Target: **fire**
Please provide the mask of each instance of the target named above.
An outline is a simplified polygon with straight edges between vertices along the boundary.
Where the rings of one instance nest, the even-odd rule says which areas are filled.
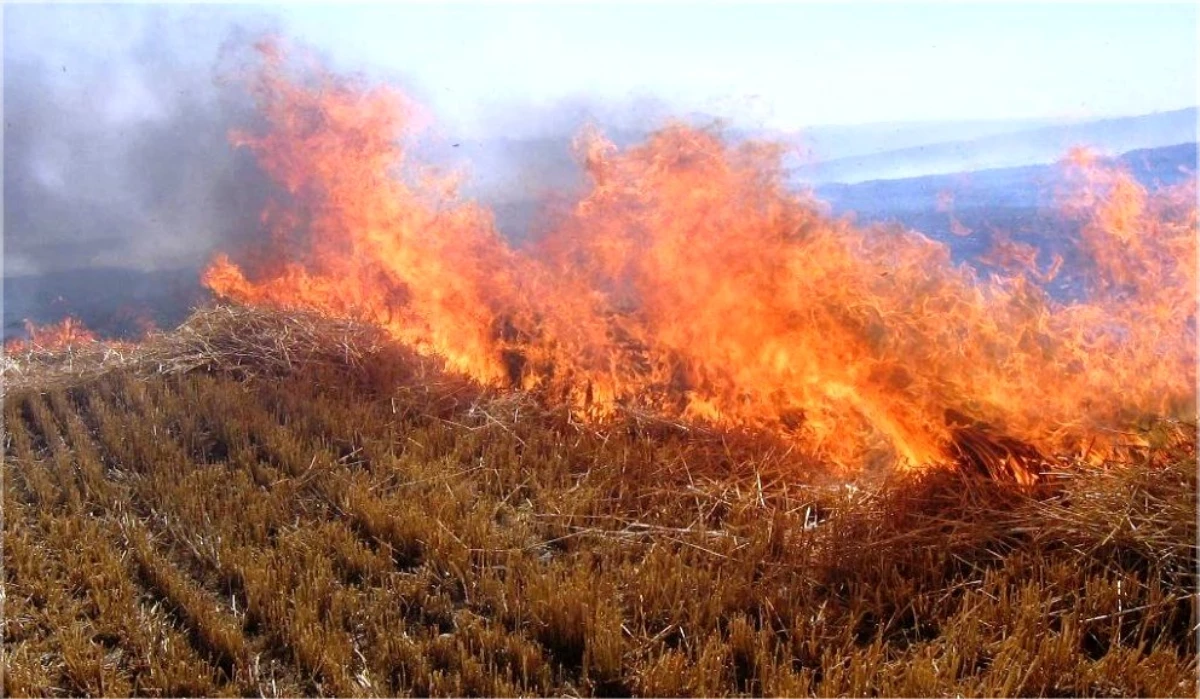
[[[33,350],[54,351],[63,350],[73,346],[97,341],[98,337],[79,320],[68,315],[59,322],[41,325],[25,320],[26,338],[14,338],[5,342],[5,353],[12,354]]]
[[[263,68],[251,82],[267,127],[262,133],[236,135],[287,193],[263,217],[271,234],[254,265],[241,266],[222,254],[207,269],[204,282],[217,294],[240,302],[302,308],[375,321],[397,339],[488,385],[525,389],[599,420],[628,405],[723,425],[776,430],[835,463],[851,466],[881,459],[909,467],[961,458],[964,430],[992,431],[1034,453],[1095,452],[1110,433],[1142,417],[1193,412],[1196,392],[1196,217],[1193,185],[1150,195],[1127,174],[1076,158],[1077,191],[1065,204],[1081,225],[1080,247],[1091,261],[1087,303],[1055,303],[1039,285],[1058,271],[1056,261],[1042,271],[1035,251],[1009,245],[1004,274],[981,279],[971,268],[953,264],[946,247],[914,232],[856,225],[833,217],[812,197],[786,188],[780,148],[766,143],[731,145],[717,135],[676,124],[658,131],[643,144],[621,151],[594,130],[581,134],[576,149],[591,186],[529,249],[514,249],[499,234],[487,209],[459,197],[453,180],[408,161],[400,137],[408,133],[413,107],[395,91],[320,71],[296,76],[275,45],[263,45]]]

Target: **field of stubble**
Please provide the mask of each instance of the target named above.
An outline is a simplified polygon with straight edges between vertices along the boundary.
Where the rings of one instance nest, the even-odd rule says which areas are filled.
[[[526,398],[487,394],[398,353],[351,365],[318,361],[249,376],[242,366],[157,374],[118,368],[73,380],[11,385],[4,402],[4,694],[13,696],[406,695],[1066,695],[1194,696],[1197,690],[1195,436],[1186,425],[1151,425],[1117,465],[1054,475],[1032,491],[952,472],[840,482],[765,436],[724,434],[634,415],[603,429],[585,427]]]

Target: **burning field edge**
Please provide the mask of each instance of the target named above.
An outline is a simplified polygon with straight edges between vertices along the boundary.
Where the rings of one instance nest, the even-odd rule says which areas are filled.
[[[134,344],[84,341],[57,352],[30,346],[4,359],[4,694],[8,696],[232,695],[787,695],[1192,696],[1196,695],[1196,441],[1194,425],[1160,420],[1130,431],[1104,464],[1046,458],[1036,480],[1024,483],[970,461],[925,471],[846,474],[810,460],[776,437],[675,421],[630,411],[603,425],[585,424],[527,394],[486,390],[393,342],[372,326],[301,313],[218,306],[199,310],[181,327]],[[975,456],[1019,447],[970,431]]]
[[[550,413],[575,412],[558,400],[529,391],[486,388],[447,369],[440,359],[424,356],[394,340],[378,325],[304,310],[290,310],[233,304],[219,304],[197,309],[175,331],[151,331],[140,341],[102,340],[67,323],[52,333],[46,346],[34,340],[8,344],[0,371],[4,391],[77,385],[118,370],[143,378],[185,374],[193,371],[226,372],[239,378],[291,376],[314,367],[332,368],[389,386],[399,383],[452,384],[475,395],[478,402],[523,400],[530,408]],[[948,466],[996,480],[1030,487],[1061,469],[1081,465],[1090,455],[1051,456],[982,422],[947,408],[946,421],[950,429],[949,463],[923,466]],[[717,435],[724,439],[737,434],[752,441],[784,441],[791,452],[801,446],[775,430],[735,429],[701,420],[683,420],[627,404],[599,424],[604,430],[625,422],[654,423],[695,435]],[[1106,439],[1112,446],[1112,460],[1119,460],[1148,444],[1143,433],[1106,430]],[[840,471],[843,476],[853,472],[825,462],[815,453],[804,461],[809,471]],[[1195,429],[1193,424],[1155,419],[1156,428],[1183,434]]]

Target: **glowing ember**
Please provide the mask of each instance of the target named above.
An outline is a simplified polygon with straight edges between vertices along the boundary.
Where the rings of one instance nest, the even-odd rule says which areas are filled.
[[[268,128],[263,134],[238,136],[289,194],[263,217],[272,232],[259,264],[245,270],[222,255],[207,269],[204,282],[219,295],[246,303],[305,308],[378,322],[396,338],[487,384],[529,389],[598,419],[627,404],[725,425],[765,428],[789,435],[819,455],[846,466],[887,459],[906,466],[962,459],[1008,443],[1007,453],[1102,453],[1107,433],[1141,417],[1195,412],[1196,256],[1194,184],[1149,195],[1128,175],[1076,157],[1076,191],[1065,204],[1082,223],[1081,247],[1091,261],[1088,303],[1055,303],[1039,286],[1057,273],[1058,261],[1038,262],[1036,250],[1009,243],[994,252],[1005,274],[980,280],[971,269],[952,264],[947,248],[913,232],[859,227],[830,217],[815,200],[785,188],[779,148],[761,142],[731,146],[714,134],[674,124],[624,152],[594,132],[583,133],[576,146],[591,188],[531,250],[514,250],[498,235],[489,212],[457,197],[453,183],[407,163],[400,143],[411,109],[396,92],[316,72],[293,77],[275,46],[263,46],[264,65],[252,84]]]

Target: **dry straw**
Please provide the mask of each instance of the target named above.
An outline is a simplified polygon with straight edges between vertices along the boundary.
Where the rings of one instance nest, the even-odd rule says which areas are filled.
[[[715,430],[632,412],[604,426],[588,426],[523,394],[483,392],[361,325],[298,314],[220,307],[198,311],[183,327],[133,346],[86,344],[57,354],[34,349],[5,359],[5,688],[7,695],[856,695],[933,696],[1196,695],[1196,481],[1194,428],[1159,422],[1130,434],[1130,445],[1100,467],[1055,459],[1028,487],[1014,487],[984,466],[845,481],[822,472],[788,443],[763,435]],[[970,454],[1020,453],[1022,448],[995,435],[963,444]]]

